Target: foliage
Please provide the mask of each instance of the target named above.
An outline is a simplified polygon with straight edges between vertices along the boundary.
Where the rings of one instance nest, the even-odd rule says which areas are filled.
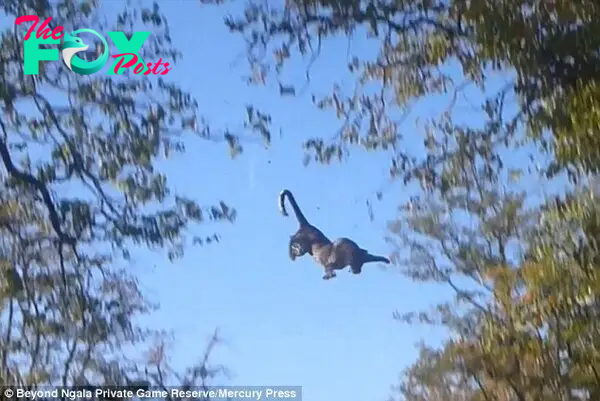
[[[505,308],[510,307],[510,295],[516,282],[512,273],[521,261],[521,255],[524,251],[523,243],[529,238],[539,211],[526,205],[527,193],[515,183],[514,175],[524,178],[527,174],[519,169],[519,159],[502,160],[507,150],[518,151],[518,129],[502,120],[504,114],[503,103],[499,102],[493,107],[486,107],[487,122],[480,130],[461,128],[450,122],[440,128],[435,143],[428,151],[428,155],[445,161],[433,170],[437,179],[428,181],[421,195],[415,196],[400,208],[400,214],[390,225],[390,240],[399,248],[395,259],[405,275],[418,282],[444,284],[453,290],[452,298],[435,305],[434,310],[398,313],[397,318],[404,322],[427,324],[444,327],[451,337],[439,350],[422,344],[421,357],[405,373],[399,388],[402,399],[407,401],[444,399],[450,394],[458,400],[500,400],[502,390],[498,385],[498,376],[487,376],[488,369],[502,369],[512,360],[497,346],[506,340],[505,328],[512,322],[505,314]]]
[[[421,311],[397,314],[403,322],[440,325],[450,334],[449,339],[437,348],[423,345],[419,359],[405,371],[399,386],[400,399],[408,401],[460,399],[493,401],[524,400],[597,400],[600,388],[597,351],[600,338],[596,320],[598,285],[597,265],[598,259],[598,192],[590,179],[562,197],[549,197],[536,204],[528,192],[519,187],[511,173],[515,167],[499,162],[506,150],[518,151],[514,131],[493,129],[504,126],[497,116],[503,115],[500,109],[488,115],[488,122],[482,130],[456,131],[456,126],[444,133],[457,141],[454,145],[443,144],[436,148],[445,161],[438,169],[439,179],[401,209],[400,214],[390,227],[390,240],[398,245],[397,261],[406,275],[417,281],[447,284],[455,295],[449,300],[436,305],[432,311]],[[507,159],[518,165],[523,163],[517,158]],[[542,180],[529,173],[541,185]]]
[[[158,343],[148,360],[130,360],[123,356],[125,347],[133,345],[138,349],[160,334],[137,326],[134,318],[155,308],[141,294],[136,280],[127,270],[131,250],[138,245],[168,250],[170,258],[179,257],[189,243],[208,243],[219,238],[215,234],[193,232],[191,228],[205,221],[234,221],[235,210],[223,202],[213,206],[202,206],[184,195],[170,193],[166,176],[160,172],[159,161],[184,151],[184,139],[192,136],[228,144],[233,154],[241,152],[241,143],[233,133],[216,131],[204,123],[193,97],[165,79],[155,76],[76,76],[58,62],[41,63],[39,75],[23,75],[23,38],[28,26],[6,28],[1,36],[0,83],[3,116],[0,122],[0,157],[4,169],[0,175],[0,271],[3,278],[0,285],[0,354],[0,382],[30,387],[52,384],[121,384],[144,379],[154,384],[207,383],[223,370],[219,367],[212,368],[205,357],[184,376],[169,370],[162,343]],[[4,1],[1,6],[10,18],[33,14],[43,20],[52,16],[51,27],[62,24],[67,32],[82,27],[130,32],[144,28],[153,32],[140,53],[143,58],[176,61],[181,55],[172,47],[168,24],[156,3],[148,7],[124,3],[113,24],[106,19],[98,1],[61,0],[54,2],[24,1]],[[253,111],[246,125],[269,142],[268,116]]]
[[[298,55],[305,59],[309,68],[328,40],[340,35],[377,46],[377,58],[354,57],[348,60],[348,70],[357,77],[357,88],[349,95],[342,93],[338,85],[330,96],[315,99],[316,107],[332,109],[343,123],[340,132],[331,138],[309,138],[304,145],[318,162],[327,163],[358,145],[370,150],[393,149],[392,175],[420,183],[420,193],[403,206],[398,217],[390,226],[391,240],[399,246],[395,260],[408,277],[423,283],[443,283],[453,290],[454,297],[431,310],[401,314],[402,321],[441,325],[451,336],[437,348],[423,345],[419,360],[404,373],[399,390],[400,398],[407,401],[467,400],[504,401],[596,400],[600,395],[599,329],[597,325],[598,195],[590,177],[600,166],[598,130],[600,126],[598,81],[600,65],[598,57],[600,6],[595,1],[411,0],[390,1],[290,0],[279,6],[255,0],[246,3],[243,15],[228,17],[226,23],[232,32],[245,36],[248,46],[248,58],[255,83],[282,76],[286,65]],[[451,110],[434,119],[423,134],[424,154],[409,154],[402,145],[404,132],[396,116],[405,114],[416,100],[439,94],[454,95],[468,85],[479,87],[487,96],[480,109],[486,120],[485,127],[455,123]],[[578,187],[574,192],[562,181],[562,198],[533,199],[531,191],[541,189],[544,177],[553,178],[566,169]],[[532,142],[539,145],[547,160],[540,160],[542,176],[518,157],[505,157]],[[495,90],[492,77],[500,76],[505,84]]]
[[[394,107],[407,110],[416,99],[429,95],[460,90],[470,83],[484,88],[493,72],[511,72],[507,86],[518,95],[520,112],[514,118],[519,121],[526,121],[533,137],[540,139],[546,148],[557,153],[556,168],[573,165],[595,172],[598,166],[597,141],[599,98],[597,84],[600,68],[597,51],[600,41],[596,22],[600,16],[600,6],[592,0],[556,1],[455,0],[449,1],[410,0],[394,1],[321,1],[287,0],[283,6],[257,1],[248,2],[242,16],[231,16],[225,21],[231,31],[243,35],[248,45],[248,58],[255,83],[262,83],[274,75],[281,76],[287,63],[298,54],[308,59],[308,69],[329,39],[339,36],[370,38],[366,43],[375,45],[380,50],[374,60],[354,56],[348,60],[348,70],[357,76],[357,86],[351,95],[344,95],[337,87],[331,95],[314,100],[318,108],[332,108],[344,123],[340,133],[331,138],[310,138],[305,145],[318,161],[327,162],[334,156],[341,156],[354,144],[370,149],[393,148],[396,152],[395,165],[405,165],[414,158],[403,152],[398,142],[403,138],[400,120],[391,118]],[[544,134],[548,131],[554,135],[550,142]],[[373,83],[382,88],[373,93]],[[279,84],[283,89],[294,84]]]
[[[452,337],[439,349],[423,348],[423,354],[415,364],[405,372],[399,388],[402,400],[435,400],[429,395],[442,390],[452,394],[469,393],[469,400],[595,400],[600,394],[598,347],[600,343],[600,332],[597,322],[598,298],[598,207],[596,190],[584,186],[564,200],[550,201],[537,213],[542,223],[531,228],[525,252],[518,262],[509,266],[480,263],[487,272],[476,291],[489,290],[484,302],[473,302],[472,294],[467,299],[470,304],[465,315],[460,316],[447,307],[443,324],[451,329]],[[452,264],[452,272],[460,274],[458,267],[466,261],[458,257]],[[477,261],[481,260],[477,253],[473,254]],[[459,292],[455,302],[459,304]]]

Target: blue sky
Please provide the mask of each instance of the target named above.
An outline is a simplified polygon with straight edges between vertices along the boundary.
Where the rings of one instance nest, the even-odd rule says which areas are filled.
[[[247,146],[243,156],[231,162],[224,147],[195,140],[189,140],[187,154],[165,165],[174,188],[206,203],[221,198],[232,203],[238,210],[238,221],[232,226],[221,225],[214,227],[222,236],[221,244],[189,250],[183,260],[171,266],[166,260],[148,259],[151,269],[138,262],[144,285],[152,296],[161,303],[161,310],[152,316],[151,324],[175,330],[174,362],[183,366],[194,361],[204,345],[203,340],[218,326],[227,343],[214,357],[230,367],[234,374],[233,383],[243,385],[302,385],[304,399],[310,401],[342,400],[357,401],[386,399],[399,374],[416,356],[414,344],[422,339],[439,340],[428,328],[408,327],[395,322],[392,317],[393,310],[407,311],[439,300],[439,290],[414,284],[404,278],[392,267],[384,271],[375,265],[367,266],[359,277],[342,271],[335,280],[323,281],[321,272],[308,256],[292,263],[287,257],[288,236],[296,229],[296,221],[279,215],[276,204],[278,192],[284,187],[292,190],[309,219],[331,237],[348,236],[375,253],[388,254],[391,250],[384,240],[386,221],[394,216],[396,204],[404,198],[399,191],[389,191],[382,202],[376,204],[375,221],[370,221],[365,204],[386,183],[389,155],[355,151],[345,164],[303,166],[301,142],[311,136],[330,136],[340,125],[331,113],[318,112],[311,104],[310,93],[298,98],[280,98],[275,84],[262,88],[250,88],[243,83],[244,63],[232,66],[244,48],[241,38],[230,34],[222,23],[226,11],[238,11],[239,7],[200,7],[194,1],[173,1],[162,4],[173,30],[172,37],[185,56],[169,74],[169,78],[190,89],[200,102],[200,109],[215,126],[241,126],[246,102],[251,102],[271,112],[276,125],[283,128],[283,138],[276,135],[268,151],[260,146]],[[327,93],[343,73],[347,58],[347,41],[339,40],[328,45],[313,70],[312,92]],[[428,103],[417,108],[423,110],[439,107],[442,102]],[[303,71],[299,68],[291,73],[301,79]],[[349,77],[342,82],[349,85],[354,81]]]
[[[400,185],[386,186],[390,154],[355,151],[344,164],[303,166],[301,143],[310,136],[332,136],[340,125],[333,114],[320,112],[311,104],[310,93],[328,93],[336,81],[348,90],[354,82],[346,71],[348,44],[344,38],[328,42],[314,68],[310,91],[297,98],[280,98],[275,83],[263,88],[249,87],[243,82],[244,62],[234,63],[245,49],[241,38],[230,34],[222,22],[226,12],[239,12],[241,4],[224,7],[204,7],[193,1],[161,2],[171,26],[173,40],[184,56],[167,77],[195,94],[202,114],[216,127],[241,128],[247,102],[272,113],[276,128],[283,128],[283,136],[275,135],[270,149],[248,144],[243,155],[232,162],[225,146],[190,137],[185,155],[161,164],[175,193],[182,193],[206,205],[222,199],[238,208],[238,218],[234,225],[207,225],[201,229],[208,235],[213,229],[223,237],[219,244],[189,249],[183,259],[170,264],[165,256],[147,251],[138,253],[134,269],[150,299],[161,303],[161,309],[143,321],[155,327],[174,331],[173,365],[184,368],[203,354],[205,341],[217,326],[226,342],[214,355],[214,361],[228,366],[233,374],[231,385],[302,385],[304,401],[358,401],[386,399],[400,372],[415,359],[417,341],[439,342],[441,336],[427,327],[408,327],[394,321],[391,313],[421,309],[439,301],[446,291],[406,280],[393,266],[385,270],[369,264],[358,277],[344,271],[335,280],[323,281],[321,271],[308,256],[291,263],[287,253],[289,235],[296,230],[296,220],[279,215],[276,196],[283,187],[291,189],[311,222],[319,226],[330,238],[348,236],[375,254],[389,254],[392,250],[384,240],[387,220],[394,218],[396,206],[407,197]],[[404,126],[408,133],[404,146],[418,152],[422,138],[413,120],[434,115],[448,105],[448,98],[430,98],[416,105]],[[383,187],[388,188],[383,201],[375,203],[375,221],[370,221],[365,202]],[[465,104],[459,106],[457,118],[475,123],[472,110]],[[352,42],[352,53],[361,55],[373,52],[363,41]],[[295,68],[290,73],[303,83],[303,69]],[[476,104],[476,91],[469,95],[470,103]]]

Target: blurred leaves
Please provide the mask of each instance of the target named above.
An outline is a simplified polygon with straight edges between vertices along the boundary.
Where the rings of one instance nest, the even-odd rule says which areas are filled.
[[[201,229],[201,222],[234,222],[237,211],[223,201],[204,206],[170,188],[168,178],[161,170],[161,161],[185,151],[185,142],[194,137],[225,144],[234,155],[243,151],[239,134],[211,128],[199,114],[196,99],[175,84],[157,76],[110,76],[99,74],[81,77],[67,70],[61,62],[43,62],[38,76],[23,75],[23,36],[29,26],[7,27],[0,39],[0,100],[3,117],[0,121],[0,160],[4,168],[0,176],[0,314],[0,383],[30,388],[46,385],[121,385],[144,382],[144,386],[207,385],[226,371],[207,360],[219,337],[209,340],[208,352],[186,373],[171,369],[165,353],[167,334],[139,326],[136,319],[158,307],[144,297],[135,277],[128,270],[136,246],[165,250],[170,259],[181,257],[187,245],[219,242],[218,234]],[[142,50],[144,59],[166,59],[173,65],[181,56],[171,45],[170,28],[157,3],[118,3],[122,9],[109,16],[102,15],[99,2],[65,0],[56,2],[4,1],[1,8],[10,16],[34,14],[44,18],[52,15],[52,25],[63,25],[66,31],[86,25],[100,30],[153,31]],[[256,111],[246,128],[269,145],[269,116]],[[125,356],[127,346],[150,347],[152,358]]]
[[[240,15],[226,18],[228,28],[246,39],[248,61],[257,85],[281,79],[286,64],[297,55],[310,61],[319,56],[322,42],[341,36],[349,39],[370,37],[379,51],[374,59],[349,58],[348,67],[358,83],[350,92],[335,84],[329,95],[312,98],[317,108],[332,111],[341,123],[338,133],[318,133],[305,141],[306,161],[325,163],[344,159],[356,146],[372,151],[393,150],[390,174],[404,185],[417,184],[391,224],[389,240],[398,247],[394,259],[404,275],[418,282],[446,285],[454,295],[424,311],[399,311],[395,316],[407,322],[440,326],[451,336],[437,349],[422,345],[419,359],[403,373],[397,395],[404,401],[535,401],[591,401],[600,398],[598,305],[597,196],[591,180],[599,168],[599,39],[600,6],[595,1],[493,1],[316,1],[290,0],[279,6],[251,0]],[[408,152],[400,125],[417,100],[442,94],[451,100],[447,111],[429,120],[421,132],[409,131],[411,136],[422,135],[422,152]],[[452,115],[457,93],[469,85],[483,92],[485,99],[474,111],[484,118],[484,124],[457,123]],[[550,180],[560,188],[558,194],[537,192]],[[541,150],[528,161],[525,150]],[[500,76],[504,84],[499,87],[492,78]],[[565,185],[568,176],[575,189]]]
[[[225,23],[231,32],[243,36],[247,45],[247,59],[256,84],[264,84],[275,78],[280,88],[294,87],[294,83],[282,83],[286,65],[301,62],[296,55],[306,61],[307,76],[315,59],[321,56],[322,43],[340,36],[350,39],[368,37],[379,53],[373,60],[349,55],[348,69],[358,80],[352,93],[342,93],[336,85],[331,94],[313,100],[318,108],[332,110],[342,122],[339,133],[333,136],[323,133],[306,141],[305,150],[314,155],[305,159],[326,163],[334,159],[343,159],[351,146],[360,146],[368,150],[393,149],[395,162],[412,158],[402,147],[401,121],[391,119],[398,109],[403,113],[410,112],[410,105],[420,98],[457,91],[467,83],[486,89],[490,77],[495,73],[504,73],[511,91],[517,96],[519,111],[513,119],[526,123],[532,138],[536,139],[549,151],[555,152],[557,165],[566,168],[577,166],[593,172],[597,170],[599,145],[596,141],[600,120],[597,115],[600,109],[597,82],[600,72],[598,20],[600,16],[600,6],[593,0],[520,1],[490,0],[462,1],[315,1],[291,0],[278,5],[255,1],[247,2],[243,13],[227,17]],[[459,67],[461,74],[456,74],[451,65]],[[290,92],[281,90],[282,96]]]

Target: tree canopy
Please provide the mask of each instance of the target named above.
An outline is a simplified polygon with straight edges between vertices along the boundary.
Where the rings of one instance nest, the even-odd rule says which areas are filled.
[[[420,1],[416,0],[390,1],[315,1],[291,0],[278,5],[255,1],[248,2],[242,15],[233,15],[225,21],[232,32],[243,35],[248,45],[248,60],[258,83],[283,72],[287,62],[296,61],[296,53],[312,62],[328,39],[339,36],[371,38],[379,52],[373,60],[355,57],[348,61],[348,69],[357,75],[358,91],[349,96],[337,92],[316,102],[319,107],[334,107],[345,123],[345,133],[331,143],[316,139],[307,141],[306,145],[322,161],[353,144],[359,144],[368,148],[389,147],[402,137],[387,111],[396,107],[404,108],[415,99],[438,93],[447,93],[471,83],[485,89],[489,78],[498,73],[509,73],[505,89],[511,89],[518,97],[519,112],[513,117],[515,121],[525,121],[533,137],[544,140],[548,151],[554,151],[561,166],[574,164],[595,172],[595,133],[598,122],[594,117],[597,106],[596,81],[598,74],[598,39],[596,22],[600,13],[598,4],[590,0],[572,1],[509,1],[487,0]],[[373,82],[381,86],[383,91],[371,95],[364,89]],[[407,155],[399,153],[400,162]],[[552,138],[544,136],[548,131]]]
[[[317,107],[334,109],[341,122],[342,134],[308,139],[305,148],[323,163],[358,146],[374,151],[392,149],[391,172],[403,185],[416,181],[421,190],[401,205],[398,217],[390,223],[390,241],[399,247],[395,261],[406,276],[418,282],[449,285],[455,296],[430,310],[399,313],[400,320],[442,326],[449,335],[444,345],[423,345],[418,361],[404,372],[397,393],[405,401],[467,400],[596,400],[600,394],[597,315],[598,281],[597,220],[598,120],[599,5],[592,1],[412,0],[390,1],[322,1],[290,0],[278,5],[257,1],[246,2],[244,13],[226,18],[227,27],[247,41],[249,67],[264,81],[279,79],[287,64],[303,59],[309,67],[331,38],[363,39],[378,50],[376,57],[351,57],[347,69],[355,75],[357,84],[350,96],[336,91],[328,97],[314,101]],[[413,102],[443,93],[451,100],[448,110],[432,119],[425,130],[402,127],[393,117],[409,109]],[[457,93],[469,86],[479,88],[483,98],[478,111],[485,124],[456,121],[453,106]],[[401,144],[407,134],[423,139],[423,153],[409,153]],[[561,188],[536,196],[549,181]],[[533,148],[533,159],[526,158]]]
[[[2,116],[0,123],[0,158],[3,168],[0,177],[0,255],[0,295],[2,322],[0,326],[0,383],[32,388],[44,385],[117,385],[144,382],[160,385],[208,383],[223,367],[210,365],[207,355],[199,355],[199,364],[186,372],[175,372],[169,367],[164,334],[136,325],[135,318],[156,308],[143,295],[134,276],[127,270],[131,252],[137,246],[166,250],[172,259],[181,256],[187,245],[208,243],[218,240],[218,234],[201,229],[205,221],[235,221],[236,210],[222,200],[215,205],[202,205],[180,193],[173,193],[157,162],[185,151],[184,139],[193,136],[212,141],[219,141],[235,155],[242,150],[240,141],[233,133],[205,125],[193,96],[165,78],[158,77],[72,74],[62,63],[40,63],[39,75],[24,75],[22,42],[29,25],[12,26],[5,28],[1,36],[0,77]],[[8,16],[36,15],[70,31],[75,27],[88,26],[131,33],[142,28],[153,32],[141,51],[144,58],[177,60],[181,56],[171,43],[169,25],[158,4],[119,3],[122,11],[105,16],[99,2],[66,0],[54,2],[24,1],[3,1],[2,8]],[[248,113],[247,127],[269,142],[268,121],[256,112]],[[130,345],[149,347],[148,357],[137,355],[135,361],[124,357],[124,349]],[[207,344],[210,351],[217,337]]]

